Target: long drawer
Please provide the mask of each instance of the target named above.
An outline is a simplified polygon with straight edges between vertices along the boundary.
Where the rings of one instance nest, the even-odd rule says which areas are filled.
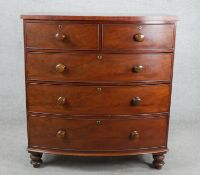
[[[171,24],[167,25],[153,25],[147,24],[149,25],[141,24],[104,24],[103,27],[103,49],[108,50],[130,50],[161,49],[170,49],[174,48],[174,25]]]
[[[138,119],[102,119],[98,120],[94,119],[76,119],[54,118],[50,118],[45,116],[35,117],[29,116],[28,131],[29,129],[29,146],[33,147],[46,148],[76,150],[87,150],[91,151],[96,150],[117,150],[138,149],[142,148],[142,149],[154,147],[166,147],[167,131],[167,125],[168,118],[163,116],[154,118]]]
[[[65,22],[44,22],[42,23],[26,23],[25,27],[26,43],[26,47],[30,48],[49,49],[55,49],[76,50],[97,50],[99,46],[99,37],[98,39],[99,34],[98,33],[99,29],[98,24],[80,24]]]
[[[27,84],[28,106],[28,110],[38,112],[53,113],[57,113],[73,115],[73,114],[88,115],[102,114],[115,115],[125,114],[129,115],[147,113],[168,112],[169,107],[169,103],[170,85],[166,85],[128,86],[83,86],[61,85],[39,84]]]
[[[29,80],[60,81],[73,82],[127,82],[150,81],[170,81],[171,77],[171,70],[172,54],[168,53],[151,54],[77,54],[55,53],[27,53],[27,64],[26,69],[28,81]]]

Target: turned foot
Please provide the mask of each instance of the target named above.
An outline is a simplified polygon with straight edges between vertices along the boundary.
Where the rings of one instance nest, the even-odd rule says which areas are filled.
[[[42,158],[41,160],[42,156],[42,153],[32,152],[30,152],[31,164],[32,164],[34,168],[38,168],[42,162]]]
[[[161,169],[164,164],[165,164],[164,159],[165,158],[164,153],[155,153],[157,154],[153,154],[153,159],[154,159],[152,163],[154,168],[157,169]]]

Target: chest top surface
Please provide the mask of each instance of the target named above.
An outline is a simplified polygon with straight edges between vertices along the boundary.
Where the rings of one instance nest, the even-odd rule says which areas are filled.
[[[21,14],[21,18],[25,20],[79,20],[98,21],[119,21],[132,22],[149,21],[156,22],[154,21],[161,22],[175,22],[178,20],[177,16],[172,15],[160,14],[150,14],[152,15],[144,14],[140,15],[136,14],[126,13],[119,13],[115,14],[109,13],[108,14],[104,13],[79,13],[27,13],[22,15]]]

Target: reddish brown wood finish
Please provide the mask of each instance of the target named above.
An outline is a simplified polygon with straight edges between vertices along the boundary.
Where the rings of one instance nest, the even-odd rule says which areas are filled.
[[[116,50],[120,49],[127,50],[138,49],[136,50],[155,49],[164,49],[162,48],[170,49],[174,47],[173,44],[173,34],[174,26],[173,24],[167,25],[157,25],[127,24],[104,24],[103,27],[103,49],[108,50]],[[140,33],[144,35],[144,41],[140,42],[134,40],[134,35],[138,34],[136,33]]]
[[[127,119],[123,120],[109,119],[102,119],[98,120],[94,119],[67,119],[40,117],[29,117],[29,127],[30,147],[34,146],[50,148],[57,148],[69,150],[99,151],[126,150],[130,149],[149,148],[165,146],[166,142],[167,117],[141,119]],[[134,131],[137,131],[140,137],[133,139],[130,138],[130,133]],[[61,138],[56,136],[59,130],[64,130],[66,133],[65,137]],[[100,121],[100,124],[97,124],[97,121]]]
[[[43,23],[26,23],[26,38],[27,46],[25,47],[32,48],[54,49],[78,50],[94,50],[98,49],[98,24],[73,24],[61,22],[45,22]],[[56,39],[56,34],[63,35],[66,37],[62,39]]]
[[[27,70],[28,80],[54,81],[73,82],[86,82],[90,81],[107,82],[127,82],[150,81],[171,81],[171,68],[172,56],[170,53],[154,54],[86,54],[46,53],[28,53],[27,58]],[[56,65],[60,64],[60,63],[66,66],[66,70],[64,72],[60,73],[56,71]],[[142,65],[144,68],[142,72],[136,73],[133,66]]]
[[[175,40],[175,29],[177,17],[173,16],[136,16],[128,15],[118,16],[92,15],[80,16],[72,14],[30,14],[21,16],[24,20],[25,73],[26,81],[28,145],[28,150],[31,154],[32,163],[34,167],[38,167],[42,161],[42,153],[66,155],[93,156],[118,156],[144,154],[151,153],[154,159],[153,164],[154,168],[160,169],[164,165],[163,154],[168,151],[167,146],[168,129],[171,94]],[[138,74],[133,70],[134,65],[142,69]],[[61,63],[56,72],[55,67]],[[135,41],[136,39],[142,42]]]
[[[146,113],[167,112],[169,107],[169,97],[170,89],[168,85],[141,86],[137,86],[133,87],[129,86],[122,86],[118,87],[114,86],[69,86],[55,85],[51,86],[47,84],[40,85],[34,84],[28,84],[28,95],[29,111],[37,112],[54,113],[71,114],[69,115],[82,114],[86,114],[90,115],[101,114],[114,115],[121,114],[139,114]],[[141,104],[137,106],[133,106],[131,103],[134,97],[141,97]],[[65,97],[66,101],[64,105],[59,105],[56,100],[60,97]]]

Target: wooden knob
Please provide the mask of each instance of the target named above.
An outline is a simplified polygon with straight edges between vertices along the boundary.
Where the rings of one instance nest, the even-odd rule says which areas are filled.
[[[56,71],[60,73],[62,73],[66,70],[66,66],[62,64],[57,64],[56,67]]]
[[[140,33],[138,33],[134,35],[134,40],[138,42],[140,42],[144,41],[144,35]]]
[[[138,131],[132,131],[129,136],[129,137],[131,140],[138,139],[139,138],[139,134]]]
[[[64,41],[66,37],[67,36],[63,33],[59,32],[55,34],[55,36],[56,40],[60,41]]]
[[[61,139],[65,137],[66,135],[66,131],[64,130],[59,130],[56,135],[57,138],[61,138]]]
[[[66,98],[64,97],[58,97],[57,102],[59,105],[64,105],[66,101]]]
[[[144,68],[142,65],[135,65],[133,68],[133,72],[138,73],[142,72]]]
[[[131,102],[131,103],[133,106],[137,106],[140,105],[141,101],[141,98],[139,97],[134,97]]]

